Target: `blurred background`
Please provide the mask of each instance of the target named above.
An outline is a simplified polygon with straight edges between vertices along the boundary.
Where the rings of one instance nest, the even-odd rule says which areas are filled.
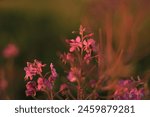
[[[0,0],[0,68],[0,99],[32,99],[25,96],[25,85],[24,78],[25,74],[24,69],[27,61],[32,61],[35,59],[41,60],[44,63],[48,64],[53,62],[58,72],[61,73],[60,62],[58,55],[58,53],[66,50],[65,39],[76,37],[71,32],[78,29],[81,24],[87,27],[88,32],[94,32],[96,41],[99,37],[99,31],[101,28],[103,37],[104,47],[106,42],[110,42],[108,49],[110,53],[107,58],[111,61],[113,61],[112,56],[115,51],[119,51],[123,49],[124,51],[125,60],[126,64],[131,64],[135,68],[126,74],[129,75],[139,75],[144,77],[149,78],[150,58],[150,0],[82,0],[17,0]]]

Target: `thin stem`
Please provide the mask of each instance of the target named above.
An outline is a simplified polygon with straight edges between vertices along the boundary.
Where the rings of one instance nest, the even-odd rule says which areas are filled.
[[[69,90],[68,93],[68,94],[73,100],[77,100],[76,99]]]
[[[53,98],[53,92],[54,91],[50,90],[50,96],[53,101],[54,96]]]
[[[43,92],[45,92],[47,94],[48,98],[48,100],[52,100],[50,93],[46,90],[43,90]]]
[[[45,77],[49,74],[51,73],[49,72],[48,72],[43,76]]]
[[[95,86],[95,87],[91,93],[86,99],[90,98],[96,91],[100,83],[101,83],[103,78],[104,78],[104,74],[103,76],[101,76]]]
[[[80,87],[80,83],[78,79],[77,80],[77,85],[78,83],[77,90],[77,97],[78,101],[80,97],[79,95],[80,95],[79,91],[80,93],[79,89]]]
[[[56,94],[55,96],[59,99],[62,100],[64,99],[59,95]]]
[[[32,97],[33,99],[38,100],[39,100],[37,97],[33,96]]]

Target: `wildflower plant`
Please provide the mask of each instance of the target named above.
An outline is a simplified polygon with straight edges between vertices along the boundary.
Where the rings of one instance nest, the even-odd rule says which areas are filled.
[[[31,96],[35,97],[36,96],[36,92],[41,91],[46,93],[48,98],[49,99],[53,99],[53,88],[55,80],[57,77],[57,73],[52,63],[50,65],[49,72],[47,72],[44,76],[43,73],[43,69],[46,65],[47,64],[42,64],[40,61],[36,60],[35,59],[33,63],[31,63],[27,62],[27,67],[24,68],[25,72],[26,72],[25,81],[27,81],[26,88],[26,96]]]
[[[76,39],[67,39],[66,41],[67,45],[68,43],[69,51],[64,53],[60,55],[60,58],[62,62],[65,67],[64,71],[66,75],[63,80],[62,85],[61,83],[59,87],[60,89],[58,91],[54,90],[55,85],[55,81],[58,76],[57,72],[52,63],[50,65],[49,70],[50,71],[45,74],[43,74],[43,68],[46,67],[46,64],[42,64],[40,61],[36,60],[35,59],[33,63],[27,62],[27,66],[24,69],[26,73],[25,78],[26,83],[27,81],[26,88],[26,96],[30,96],[35,97],[38,91],[44,92],[47,96],[48,99],[77,99],[81,100],[86,99],[143,99],[145,95],[144,83],[141,79],[135,80],[131,79],[130,77],[126,79],[120,78],[122,77],[116,78],[114,78],[112,74],[111,75],[113,69],[114,70],[113,66],[109,68],[108,68],[102,64],[104,62],[102,53],[101,48],[101,44],[96,44],[96,42],[93,38],[94,34],[92,33],[87,33],[85,28],[81,25],[79,29],[79,31],[76,31],[72,32],[76,35]],[[120,58],[119,57],[116,61],[120,60]],[[121,55],[120,53],[119,56]]]
[[[72,88],[75,89],[77,91],[76,94],[75,98],[78,99],[86,99],[86,98],[88,94],[86,90],[85,89],[89,90],[88,89],[88,85],[90,80],[89,78],[92,76],[90,76],[96,66],[94,63],[94,60],[96,63],[96,56],[97,58],[96,49],[96,43],[94,39],[93,38],[93,33],[86,34],[85,30],[87,30],[81,25],[79,29],[79,32],[77,31],[73,31],[77,33],[78,33],[78,34],[75,39],[70,39],[66,40],[66,41],[69,46],[69,50],[68,52],[61,55],[60,57],[63,63],[68,65],[69,67],[68,71],[67,72],[67,78],[69,82],[74,84],[76,85]],[[94,79],[94,78],[95,77],[91,78]],[[72,90],[71,92],[73,92]]]

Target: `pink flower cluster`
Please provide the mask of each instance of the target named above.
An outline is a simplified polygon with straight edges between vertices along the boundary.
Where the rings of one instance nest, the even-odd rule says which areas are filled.
[[[120,80],[120,81],[114,94],[114,99],[117,100],[139,100],[144,98],[144,89],[145,88],[141,87],[138,88],[138,85],[142,83],[140,82],[129,80]]]
[[[51,73],[47,79],[46,76],[48,73],[47,74],[43,76],[42,71],[44,70],[42,70],[44,66],[45,68],[46,64],[42,64],[40,61],[36,60],[35,59],[33,63],[27,62],[27,67],[24,68],[25,72],[26,72],[25,79],[27,81],[28,81],[26,85],[26,95],[29,96],[35,96],[37,91],[48,91],[52,89],[54,82],[57,77],[58,76],[56,71],[52,63],[50,65],[50,71]],[[35,76],[35,80],[34,78]],[[37,76],[37,80],[36,78]]]
[[[41,75],[42,71],[42,67],[45,67],[46,65],[47,64],[42,64],[40,61],[36,60],[35,59],[33,63],[27,62],[27,67],[24,68],[24,69],[26,73],[25,80],[28,80],[29,77],[31,81],[33,78],[33,76],[37,75]]]
[[[94,33],[87,34],[89,35],[84,35],[85,29],[85,27],[84,29],[81,25],[80,28],[80,33],[79,33],[80,35],[75,38],[77,39],[66,40],[66,41],[70,46],[69,52],[73,53],[73,52],[78,51],[78,52],[82,52],[83,55],[81,56],[84,56],[84,60],[86,60],[90,59],[92,52],[95,52],[96,51],[95,40],[92,38],[93,34]],[[67,53],[69,54],[71,53]]]

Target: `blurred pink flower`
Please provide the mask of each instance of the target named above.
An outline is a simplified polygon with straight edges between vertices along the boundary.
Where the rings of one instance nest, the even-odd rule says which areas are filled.
[[[65,54],[62,54],[61,53],[60,58],[65,65],[68,61],[70,63],[74,62],[74,56],[70,53],[66,53],[68,54],[64,53]]]
[[[46,80],[48,79],[42,78],[38,78],[37,82],[38,84],[37,89],[40,90],[45,89],[43,90],[50,89],[52,88],[51,85],[50,81]]]
[[[83,41],[84,49],[87,53],[91,53],[91,52],[96,50],[95,41],[96,40],[90,39],[86,40]]]
[[[50,65],[51,74],[49,78],[49,81],[52,82],[56,79],[58,75],[55,68],[54,67],[52,63]]]
[[[36,82],[34,81],[29,81],[26,85],[26,96],[35,96],[36,94]]]
[[[4,79],[0,79],[0,90],[5,90],[7,88],[8,84],[8,82]]]
[[[38,78],[37,82],[38,84],[37,89],[40,90],[43,88],[44,80],[44,78]]]
[[[60,88],[59,92],[60,91],[62,95],[65,95],[67,93],[68,85],[66,83],[62,83],[64,84],[61,84]]]
[[[45,67],[46,65],[47,64],[43,64],[39,61],[35,59],[34,62],[37,70],[37,74],[41,74],[42,72],[42,67]]]
[[[143,87],[139,88],[141,89],[137,88],[138,83],[137,85],[136,82],[131,80],[121,80],[119,83],[117,88],[114,94],[114,96],[113,94],[115,100],[139,100],[143,98],[144,96],[144,89]]]
[[[68,88],[68,85],[66,83],[62,83],[64,84],[61,84],[60,89],[60,91],[62,91]]]
[[[56,69],[55,69],[53,64],[51,62],[50,66],[52,77],[55,77],[56,79],[57,75]]]
[[[70,82],[75,82],[77,78],[76,77],[72,71],[70,71],[67,77]]]
[[[11,43],[9,43],[4,49],[2,53],[3,57],[8,58],[16,57],[19,53],[19,49],[18,48],[15,44]]]
[[[67,77],[70,82],[76,82],[77,79],[81,77],[81,71],[75,67],[71,68],[71,69]]]
[[[31,81],[33,78],[33,76],[38,75],[36,74],[41,75],[42,71],[42,67],[45,67],[46,65],[47,64],[43,64],[39,61],[37,60],[34,60],[34,63],[27,62],[27,67],[24,68],[24,69],[26,73],[25,80],[28,80],[29,77]]]
[[[87,65],[88,64],[90,63],[91,55],[91,54],[86,54],[84,57],[84,59]]]
[[[70,44],[70,48],[69,51],[72,52],[73,52],[77,49],[80,50],[78,49],[82,48],[82,44],[81,39],[78,35],[74,41],[74,39],[68,40],[65,41]]]

